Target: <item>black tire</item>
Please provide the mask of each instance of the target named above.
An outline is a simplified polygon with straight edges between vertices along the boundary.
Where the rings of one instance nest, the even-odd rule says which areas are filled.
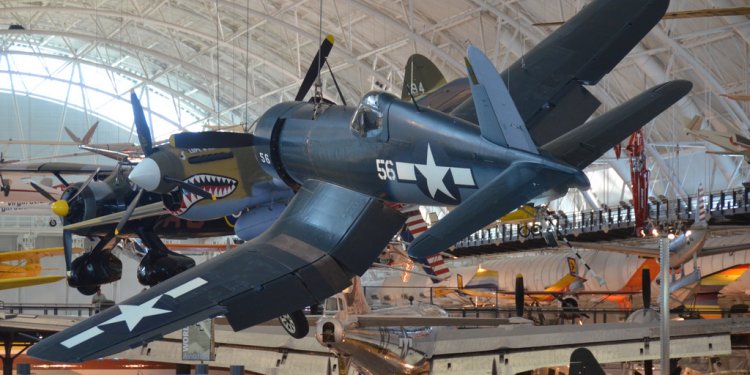
[[[99,289],[99,286],[82,286],[77,288],[78,291],[82,294],[88,296],[94,295]]]
[[[57,225],[57,221],[54,219],[50,219],[49,224],[50,227],[55,227]]]
[[[309,329],[309,324],[304,314],[300,309],[289,314],[285,314],[278,317],[279,321],[283,329],[291,336],[296,339],[300,339],[307,336]]]

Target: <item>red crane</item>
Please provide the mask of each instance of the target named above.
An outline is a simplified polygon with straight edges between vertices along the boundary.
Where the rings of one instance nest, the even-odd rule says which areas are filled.
[[[635,218],[636,235],[642,235],[642,231],[649,215],[648,204],[648,192],[649,172],[646,166],[645,145],[645,140],[641,128],[630,136],[626,149],[630,158],[631,185]],[[617,157],[619,158],[620,151],[616,150]]]

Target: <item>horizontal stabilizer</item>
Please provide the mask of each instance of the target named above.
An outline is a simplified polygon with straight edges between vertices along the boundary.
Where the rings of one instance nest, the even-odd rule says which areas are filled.
[[[572,179],[579,177],[577,170],[565,170],[552,167],[542,163],[519,162],[512,165],[486,185],[463,202],[414,241],[409,247],[408,252],[410,256],[415,257],[428,256],[452,246],[468,234],[472,233],[544,192],[556,187],[570,185]]]
[[[625,103],[611,110],[551,142],[543,146],[542,150],[546,151],[562,161],[580,169],[586,167],[613,147],[621,142],[634,132],[639,129],[687,94],[692,88],[692,82],[681,80],[677,80],[659,85],[631,99]]]
[[[349,286],[353,276],[363,274],[405,221],[396,210],[385,207],[381,201],[331,184],[308,180],[301,188],[277,222],[259,237],[233,250],[194,267],[169,279],[34,345],[27,353],[32,357],[58,362],[77,362],[104,357],[146,343],[183,327],[224,313],[233,330],[239,330],[317,303]]]
[[[480,50],[473,46],[469,46],[467,50],[467,57],[466,64],[473,97],[482,136],[495,144],[533,153],[538,153],[537,148],[530,136],[526,127],[506,86],[492,63]]]

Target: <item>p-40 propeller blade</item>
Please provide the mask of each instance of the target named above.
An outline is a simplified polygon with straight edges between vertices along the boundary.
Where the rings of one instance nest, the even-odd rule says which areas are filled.
[[[196,185],[186,182],[182,180],[166,176],[162,177],[166,181],[171,182],[176,184],[187,191],[207,199],[216,200],[216,196],[205,190]]]
[[[302,101],[309,91],[322,69],[333,46],[334,40],[333,35],[329,34],[322,43],[318,52],[315,56],[303,80],[299,90],[295,97],[295,101]]]
[[[144,155],[149,156],[153,151],[153,143],[150,130],[146,120],[144,112],[140,102],[135,92],[131,92],[131,101],[136,129],[141,147],[143,149]]]
[[[249,147],[253,146],[253,134],[225,132],[208,131],[206,132],[194,133],[186,132],[173,135],[170,141],[173,147],[180,148],[230,148]]]

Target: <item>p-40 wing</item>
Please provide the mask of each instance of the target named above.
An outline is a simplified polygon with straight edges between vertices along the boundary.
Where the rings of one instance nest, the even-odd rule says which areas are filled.
[[[31,357],[60,362],[77,362],[111,355],[156,339],[168,333],[210,317],[224,314],[233,330],[239,330],[319,302],[349,286],[351,278],[364,272],[404,222],[404,217],[378,200],[337,186],[309,179],[301,188],[277,222],[262,235],[238,248],[188,270],[72,327],[45,339],[33,346],[28,353]]]

